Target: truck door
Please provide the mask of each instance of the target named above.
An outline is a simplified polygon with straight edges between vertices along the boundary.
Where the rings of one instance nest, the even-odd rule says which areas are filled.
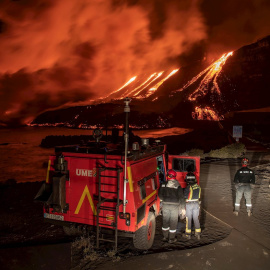
[[[165,166],[164,158],[165,157],[161,155],[161,156],[156,157],[157,161],[157,168],[159,176],[159,182],[162,183],[166,182]]]
[[[169,155],[168,158],[168,170],[171,169],[175,170],[177,173],[177,179],[183,188],[187,187],[186,186],[185,177],[189,169],[190,170],[195,174],[198,184],[200,181],[200,157],[183,156],[173,155]]]

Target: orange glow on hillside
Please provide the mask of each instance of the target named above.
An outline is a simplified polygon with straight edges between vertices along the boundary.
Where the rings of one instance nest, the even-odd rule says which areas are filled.
[[[223,66],[226,62],[228,58],[229,57],[233,55],[233,51],[225,54],[218,60],[194,77],[186,84],[180,89],[175,92],[178,92],[183,91],[201,78],[203,78],[202,79],[198,88],[190,95],[188,99],[192,101],[196,100],[198,96],[202,96],[205,95],[208,90],[211,89],[211,93],[212,92],[216,91],[219,95],[220,94],[220,90],[217,81],[217,79],[221,71]],[[210,89],[210,83],[213,83],[213,85]]]
[[[223,119],[223,116],[219,116],[218,113],[214,111],[214,110],[209,107],[202,108],[200,107],[195,107],[195,112],[192,113],[192,118],[196,120],[203,120],[218,121]]]
[[[158,73],[153,73],[155,74],[150,75],[150,77],[144,82],[140,85],[130,92],[128,91],[125,92],[124,97],[127,95],[131,95],[132,96],[134,92],[135,92],[139,89],[144,86],[144,88],[142,90],[150,84],[153,80],[152,78],[158,75],[156,74]],[[149,83],[149,84],[146,83],[150,82]]]
[[[133,77],[126,83],[121,87],[112,93],[113,94],[117,93],[118,92],[134,81],[136,81],[134,80],[138,77],[136,76]]]
[[[167,77],[163,79],[153,87],[149,89],[146,95],[146,97],[147,97],[153,94],[153,92],[157,90],[158,87],[164,83],[164,81],[165,81],[177,72],[179,69],[176,69],[172,71]]]
[[[156,72],[152,74],[144,81],[140,84],[138,86],[138,82],[137,81],[137,86],[134,88],[132,88],[131,83],[135,81],[136,80],[138,76],[133,77],[126,83],[121,87],[115,91],[113,91],[110,95],[105,98],[107,98],[119,92],[125,88],[126,88],[125,92],[120,95],[120,97],[118,96],[119,99],[122,99],[126,97],[126,96],[141,99],[146,98],[150,96],[168,79],[176,73],[179,69],[175,69],[169,73],[166,77],[157,82],[154,86],[149,89],[147,88],[152,84],[160,78],[161,78],[164,73],[164,71],[159,72]]]
[[[156,72],[155,75],[156,77],[151,80],[146,86],[135,94],[134,97],[138,96],[141,92],[145,89],[152,83],[158,79],[164,72],[164,71],[160,72],[157,74]]]
[[[230,52],[226,54],[225,54],[218,60],[211,65],[207,70],[207,72],[205,76],[202,80],[198,88],[190,95],[188,99],[192,101],[196,100],[198,96],[204,96],[209,89],[212,92],[216,91],[220,96],[220,89],[217,82],[217,79],[221,71],[223,66],[226,62],[226,61],[233,53],[234,52]],[[213,83],[213,85],[210,89],[210,83]]]

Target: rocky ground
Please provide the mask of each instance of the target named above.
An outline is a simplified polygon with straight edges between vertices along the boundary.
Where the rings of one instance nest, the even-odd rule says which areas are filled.
[[[0,185],[0,221],[1,219],[0,228],[0,248],[14,247],[41,244],[48,244],[68,241],[72,240],[66,236],[61,227],[52,225],[44,222],[42,211],[42,204],[34,202],[34,198],[41,185],[41,182],[27,183],[18,183],[10,181],[10,182]]]

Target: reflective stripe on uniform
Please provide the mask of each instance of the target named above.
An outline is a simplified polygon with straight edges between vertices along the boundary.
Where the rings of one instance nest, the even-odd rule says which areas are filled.
[[[246,204],[247,207],[251,207],[253,205],[251,204]]]
[[[171,228],[167,227],[169,228],[163,228],[162,226],[162,230],[165,231],[169,230]]]
[[[240,206],[240,204],[235,203],[235,206]]]
[[[169,230],[170,233],[175,233],[176,232],[176,228],[175,230]]]
[[[186,217],[186,233],[191,233],[191,229],[188,229],[188,217]]]
[[[201,192],[201,188],[196,184],[194,185],[189,187],[189,191],[188,200],[191,201],[198,200],[200,197]]]
[[[201,228],[197,229],[195,229],[195,233],[196,232],[200,233],[201,232]]]

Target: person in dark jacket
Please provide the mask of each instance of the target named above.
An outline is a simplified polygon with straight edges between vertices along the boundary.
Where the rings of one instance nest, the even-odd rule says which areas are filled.
[[[248,216],[251,216],[252,205],[251,200],[252,189],[255,184],[255,176],[254,171],[247,167],[249,165],[249,161],[248,158],[243,158],[242,161],[242,166],[236,173],[234,178],[234,182],[236,190],[236,194],[235,205],[234,213],[237,217],[238,216],[240,209],[240,202],[244,193],[245,198]]]
[[[195,175],[190,169],[187,174],[185,178],[186,184],[187,182],[187,186],[184,191],[184,196],[186,200],[186,229],[184,237],[188,239],[191,239],[192,227],[192,221],[194,222],[195,230],[195,235],[198,240],[200,239],[201,230],[199,218],[200,210],[200,203],[201,187],[197,184],[197,180]]]
[[[176,233],[178,221],[179,207],[181,207],[184,213],[185,209],[185,203],[183,194],[183,190],[179,183],[176,179],[177,173],[173,170],[168,170],[167,178],[167,182],[162,184],[160,188],[158,193],[159,197],[162,202],[162,208],[163,222],[162,229],[163,237],[163,241],[169,241],[169,243],[173,243],[177,241],[176,237]]]

